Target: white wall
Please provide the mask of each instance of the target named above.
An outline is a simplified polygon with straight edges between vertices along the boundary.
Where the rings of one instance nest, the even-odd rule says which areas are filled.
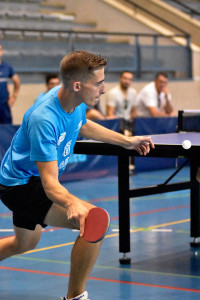
[[[176,111],[183,109],[200,109],[200,81],[182,81],[178,82],[169,82],[169,88],[172,94],[173,100],[173,104]],[[21,87],[18,98],[12,110],[13,114],[13,124],[21,124],[23,116],[26,111],[34,102],[39,93],[46,89],[44,84],[23,84]],[[147,83],[145,82],[133,82],[133,87],[138,91]],[[103,110],[105,110],[106,94],[101,97],[101,103]],[[106,90],[108,90],[112,87],[118,83],[114,82],[112,83],[106,83]]]

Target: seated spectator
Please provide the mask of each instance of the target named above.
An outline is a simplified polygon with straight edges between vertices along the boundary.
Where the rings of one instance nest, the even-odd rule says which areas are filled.
[[[55,73],[48,73],[46,76],[46,90],[39,95],[36,99],[35,102],[41,99],[48,91],[57,86],[60,85],[60,81],[59,76]]]
[[[134,75],[130,72],[128,71],[124,71],[120,74],[119,81],[119,85],[118,85],[110,90],[107,95],[107,115],[125,119],[128,120],[132,120],[136,115],[137,117],[136,106],[136,90],[131,87]]]
[[[107,94],[107,115],[110,117],[114,117],[121,118],[121,131],[124,135],[129,136],[133,136],[134,126],[133,119],[137,116],[136,105],[136,94],[137,94],[136,90],[131,87],[133,81],[134,75],[129,71],[123,71],[120,75],[119,80],[119,84],[115,87],[110,90]],[[134,170],[134,163],[132,158],[129,165],[130,173]]]
[[[11,108],[14,104],[18,95],[20,87],[20,81],[19,77],[16,73],[12,66],[6,62],[2,60],[3,54],[3,49],[1,44],[0,46],[0,124],[10,124],[12,123],[12,119]],[[12,92],[9,84],[9,80],[10,78],[13,84],[13,90]]]
[[[146,117],[165,117],[174,116],[175,114],[174,110],[172,106],[172,98],[169,90],[167,86],[168,82],[168,77],[167,73],[163,72],[158,72],[155,77],[154,81],[149,83],[142,88],[142,90],[138,93],[137,98],[137,111],[139,116]]]

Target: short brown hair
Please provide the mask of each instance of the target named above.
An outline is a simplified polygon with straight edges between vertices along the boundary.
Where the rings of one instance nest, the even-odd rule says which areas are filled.
[[[167,73],[163,71],[160,71],[156,73],[155,78],[156,79],[160,76],[162,76],[166,78],[167,80],[168,78],[168,74]]]
[[[57,73],[49,73],[46,75],[46,79],[44,80],[46,80],[46,84],[48,84],[51,79],[56,79],[54,78],[58,79],[57,78],[59,79],[59,77]]]
[[[121,72],[119,77],[121,77],[125,74],[123,73],[128,73],[133,75],[134,77],[134,75],[131,71],[125,70]]]
[[[65,56],[62,60],[60,64],[60,73],[62,81],[63,81],[64,87],[68,87],[70,82],[73,81],[77,81],[86,80],[91,76],[93,75],[93,71],[96,70],[100,69],[106,66],[108,60],[104,58],[99,55],[94,54],[87,51],[74,51]]]

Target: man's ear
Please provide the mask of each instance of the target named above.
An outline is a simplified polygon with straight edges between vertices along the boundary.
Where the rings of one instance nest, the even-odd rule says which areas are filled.
[[[81,82],[80,81],[76,81],[74,82],[73,82],[72,86],[74,91],[77,92],[79,92],[81,88]]]

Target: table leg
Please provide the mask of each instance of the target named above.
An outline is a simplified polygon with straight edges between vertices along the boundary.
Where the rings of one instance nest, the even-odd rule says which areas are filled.
[[[192,188],[191,189],[190,198],[190,202],[191,212],[190,210],[191,218],[191,237],[193,238],[193,242],[190,243],[191,247],[200,247],[200,242],[198,242],[198,238],[200,237],[200,181],[198,177],[200,163],[198,161],[194,160],[195,161],[191,161],[190,170],[190,176],[191,180],[194,184]]]
[[[126,252],[130,252],[130,214],[129,193],[129,157],[125,155],[119,155],[118,158],[118,193],[119,199],[118,203],[119,211],[119,252],[120,252],[124,253],[123,257],[119,260],[121,264],[130,264],[131,259],[126,256]]]

